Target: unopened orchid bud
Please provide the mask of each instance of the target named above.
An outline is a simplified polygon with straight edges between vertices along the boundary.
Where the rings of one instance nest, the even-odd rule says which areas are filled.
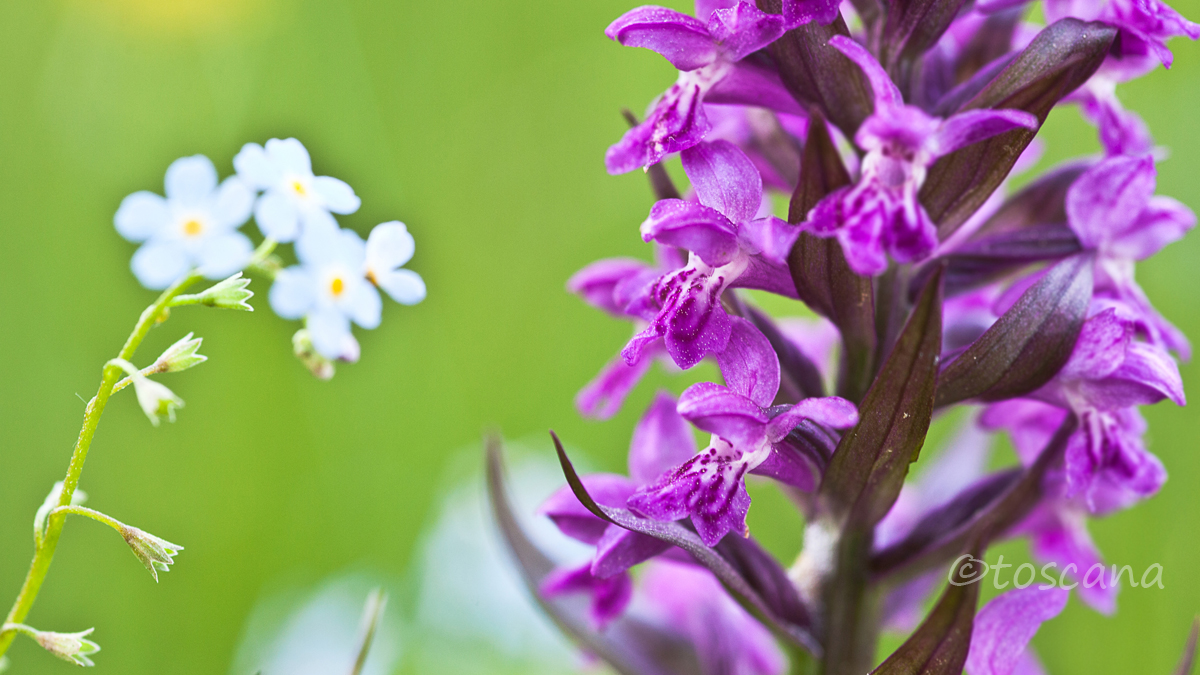
[[[43,631],[37,631],[33,637],[42,647],[55,656],[66,661],[73,662],[81,666],[95,666],[94,662],[88,656],[101,650],[99,645],[85,638],[93,632],[94,627],[85,631],[74,633],[59,633]]]
[[[310,371],[316,377],[323,380],[328,380],[332,378],[336,371],[334,363],[317,352],[312,343],[308,329],[301,329],[295,333],[292,340],[294,354]]]
[[[158,572],[169,572],[169,565],[173,564],[173,559],[184,547],[171,543],[137,528],[125,525],[119,530],[134,554],[158,582]]]
[[[153,372],[177,372],[191,368],[207,360],[207,356],[196,354],[204,338],[193,338],[194,333],[189,333],[166,349],[158,358],[152,368]]]

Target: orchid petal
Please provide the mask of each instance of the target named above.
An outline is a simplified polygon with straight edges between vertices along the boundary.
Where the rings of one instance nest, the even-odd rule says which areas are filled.
[[[1017,110],[970,110],[956,114],[945,120],[939,129],[927,144],[927,150],[934,157],[940,157],[964,147],[1016,128],[1036,129],[1038,125],[1037,117],[1028,112]]]
[[[778,15],[762,12],[751,2],[742,1],[733,7],[715,10],[708,19],[707,30],[714,40],[720,43],[724,57],[732,61],[737,61],[752,53],[765,47],[780,37],[784,31],[784,18]]]
[[[710,126],[703,109],[704,85],[682,78],[657,99],[644,121],[626,132],[620,141],[609,148],[605,157],[606,168],[609,173],[615,175],[656,164],[669,154],[681,151],[702,141]]]
[[[563,534],[587,544],[594,545],[598,543],[609,523],[597,517],[580,502],[568,484],[554,493],[538,508],[538,513],[551,519]],[[613,474],[591,474],[581,478],[590,495],[598,502],[607,506],[623,507],[626,499],[637,489],[634,483],[626,477]]]
[[[988,602],[975,618],[965,669],[972,675],[1010,675],[1018,664],[1030,641],[1043,622],[1059,615],[1068,603],[1069,591],[1061,588],[1042,588],[1032,586],[1007,592]]]
[[[753,474],[768,477],[806,492],[810,492],[817,487],[819,473],[816,467],[802,454],[792,449],[784,447],[772,447],[766,459],[749,472]]]
[[[707,206],[682,200],[669,199],[656,202],[652,208],[649,216],[640,228],[644,241],[654,240],[661,244],[680,247],[694,252],[707,264],[715,267],[729,263],[738,251],[736,226],[716,210]]]
[[[739,237],[755,249],[762,258],[771,263],[786,267],[791,250],[802,231],[800,226],[791,224],[773,216],[744,222],[739,229]]]
[[[898,88],[892,81],[885,70],[868,50],[850,37],[840,35],[836,35],[829,39],[829,44],[837,49],[848,58],[859,66],[868,79],[874,94],[875,108],[875,115],[885,114],[887,109],[904,105],[903,98]]]
[[[1120,367],[1102,380],[1083,382],[1077,385],[1090,404],[1101,410],[1121,408],[1137,405],[1149,405],[1167,398],[1178,405],[1187,405],[1182,381],[1177,364],[1163,348],[1140,342],[1132,342],[1127,347]]]
[[[719,9],[732,7],[742,0],[696,0],[694,7],[694,16],[703,21],[707,21],[713,12]]]
[[[1149,155],[1141,157],[1112,157],[1099,163],[1084,173],[1067,192],[1066,209],[1069,224],[1086,248],[1097,248],[1106,245],[1116,233],[1123,231],[1145,210],[1155,190],[1156,174],[1153,160]]]
[[[607,363],[595,378],[579,391],[575,398],[575,405],[580,414],[587,418],[601,420],[609,419],[618,412],[626,397],[648,370],[652,362],[651,358],[642,358],[634,365],[628,365],[619,354]]]
[[[758,406],[764,408],[770,406],[774,400],[780,385],[780,366],[778,357],[767,338],[749,321],[740,317],[732,317],[733,324],[730,339],[725,349],[716,355],[722,376],[730,390],[747,398]]]
[[[582,592],[591,595],[590,617],[595,626],[599,629],[616,619],[623,613],[632,596],[633,588],[632,580],[625,574],[616,575],[607,579],[596,578],[590,571],[590,562],[580,567],[560,569],[551,572],[543,581],[539,589],[542,594],[548,596]]]
[[[1139,261],[1147,258],[1160,250],[1168,244],[1177,241],[1196,224],[1196,217],[1192,210],[1175,199],[1163,196],[1155,196],[1150,198],[1147,206],[1123,232],[1116,236],[1109,250],[1110,256]]]
[[[795,116],[806,116],[808,111],[788,92],[777,71],[763,66],[751,59],[746,59],[732,64],[724,72],[724,76],[712,83],[704,98],[705,104],[715,104],[760,107]]]
[[[732,330],[732,323],[720,300],[721,293],[732,280],[720,273],[708,273],[690,265],[659,279],[649,290],[662,307],[646,329],[634,337],[622,353],[627,363],[635,363],[642,349],[659,337],[663,338],[669,355],[680,368],[687,369],[697,364],[707,355],[720,353],[727,346]]]
[[[676,399],[668,392],[659,392],[635,428],[628,458],[630,475],[635,482],[641,485],[649,484],[665,472],[689,459],[696,454],[696,445],[691,429],[683,417],[676,411]]]
[[[1109,308],[1085,321],[1075,345],[1071,357],[1056,377],[1061,380],[1090,379],[1094,380],[1106,377],[1120,366],[1124,359],[1126,351],[1132,340],[1134,329],[1132,323],[1119,316],[1114,308]]]
[[[829,397],[804,399],[792,407],[786,412],[772,419],[768,427],[767,436],[773,443],[782,439],[803,420],[808,419],[835,428],[848,428],[857,424],[859,418],[857,409],[853,403],[840,397]]]
[[[626,503],[634,513],[665,522],[674,521],[690,515],[698,535],[706,546],[715,546],[730,530],[744,535],[747,530],[745,519],[751,501],[742,480],[749,467],[739,453],[725,446],[722,450],[711,447],[660,478],[657,482],[634,493]]]
[[[567,290],[579,296],[588,304],[617,316],[622,316],[625,308],[623,304],[618,302],[615,296],[616,287],[623,281],[653,269],[650,265],[640,260],[629,258],[612,258],[600,260],[590,264],[574,274],[567,282]]]
[[[707,382],[694,384],[682,393],[678,405],[678,412],[698,428],[714,434],[746,451],[756,449],[766,438],[767,415],[754,401],[723,386]]]
[[[1064,513],[1053,517],[1049,525],[1033,533],[1031,537],[1031,553],[1041,562],[1056,564],[1055,573],[1065,579],[1073,579],[1080,583],[1075,589],[1084,602],[1100,613],[1110,615],[1114,612],[1117,589],[1103,565],[1103,561],[1088,532],[1082,514]],[[1095,570],[1099,565],[1101,581],[1097,583],[1096,574],[1086,578],[1091,584],[1083,583],[1089,570]]]
[[[695,18],[670,9],[654,6],[642,6],[625,13],[606,28],[604,35],[625,46],[648,48],[660,54],[681,71],[694,70],[710,63],[716,58],[716,47],[704,23]]]
[[[731,221],[738,223],[753,219],[759,210],[763,195],[761,176],[751,160],[735,145],[723,139],[709,143],[702,143],[682,151],[681,156],[684,170],[695,190],[700,203],[718,211]]]
[[[621,573],[636,565],[661,554],[671,548],[671,544],[652,537],[616,526],[610,524],[596,545],[596,552],[591,563],[591,573],[598,578],[608,578]]]

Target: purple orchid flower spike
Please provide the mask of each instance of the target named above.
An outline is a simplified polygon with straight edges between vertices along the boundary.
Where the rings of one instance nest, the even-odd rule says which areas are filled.
[[[586,591],[592,598],[591,617],[601,627],[621,615],[631,598],[632,584],[627,571],[630,567],[668,551],[669,543],[610,524],[597,517],[579,502],[569,486],[564,486],[544,503],[540,511],[552,519],[563,533],[596,548],[594,555],[581,565],[558,569],[544,581],[541,591],[547,595]],[[669,393],[660,392],[636,427],[629,452],[629,478],[608,473],[582,477],[589,494],[602,505],[623,508],[627,499],[641,486],[648,484],[664,471],[695,454],[695,443],[688,424],[676,411],[676,401]]]
[[[729,532],[747,533],[745,519],[751,501],[743,483],[746,473],[765,475],[806,490],[812,490],[818,481],[810,464],[784,439],[801,423],[816,423],[835,428],[845,428],[857,424],[858,414],[853,404],[839,397],[807,398],[794,405],[771,407],[780,383],[778,360],[767,339],[745,319],[734,318],[728,349],[719,358],[727,386],[701,382],[688,388],[679,400],[678,413],[712,436],[710,446],[659,476],[655,482],[636,491],[626,502],[633,512],[661,521],[674,521],[689,516],[704,544],[714,546]]]
[[[683,268],[663,276],[645,288],[641,298],[630,303],[626,312],[639,313],[649,324],[629,342],[621,354],[630,366],[642,361],[646,348],[663,340],[667,351],[680,368],[689,369],[708,355],[722,352],[729,340],[733,324],[720,303],[721,294],[729,287],[755,288],[797,297],[785,260],[799,234],[800,229],[772,216],[758,218],[763,195],[761,178],[753,164],[741,150],[725,140],[695,146],[682,153],[683,167],[694,188],[699,202],[671,199],[657,201],[641,228],[644,240],[691,251],[688,263]]]
[[[1007,592],[993,599],[976,616],[965,668],[969,675],[1012,675],[1016,673],[1041,673],[1040,667],[1028,649],[1028,644],[1043,623],[1059,615],[1068,603],[1069,591],[1061,588],[1040,589],[1037,585]]]
[[[710,572],[697,566],[659,559],[648,566],[641,580],[640,595],[644,599],[647,613],[689,640],[696,649],[700,662],[700,675],[782,675],[787,662],[767,629],[734,601]]]
[[[1096,252],[1096,290],[1099,295],[1112,297],[1128,306],[1152,341],[1175,351],[1186,359],[1190,354],[1190,347],[1186,338],[1154,309],[1134,278],[1134,262],[1145,259],[1181,237],[1195,225],[1196,219],[1191,210],[1176,200],[1155,194],[1156,172],[1153,158],[1149,154],[1138,157],[1117,156],[1106,159],[1084,173],[1069,189],[1066,200],[1068,223],[1086,249]]]
[[[856,132],[855,141],[866,152],[857,183],[831,193],[809,212],[806,227],[817,236],[838,238],[851,269],[862,275],[875,275],[887,269],[887,253],[898,262],[916,262],[929,256],[938,244],[936,229],[917,197],[929,167],[937,159],[956,150],[1015,128],[1036,129],[1039,121],[1030,113],[1014,110],[970,110],[942,120],[904,102],[900,92],[879,63],[864,47],[848,37],[834,36],[829,42],[864,70],[874,92],[875,110]]]
[[[757,105],[795,114],[803,112],[772,73],[760,67],[739,63],[746,56],[766,46],[782,35],[787,27],[785,16],[762,13],[753,3],[743,0],[735,5],[713,8],[708,4],[697,3],[698,16],[707,9],[710,13],[700,19],[662,7],[642,6],[624,14],[606,29],[605,35],[623,45],[649,48],[659,53],[681,71],[677,82],[653,103],[644,121],[628,131],[620,141],[608,150],[605,160],[609,174],[621,174],[658,163],[666,155],[687,149],[702,141],[711,127],[703,108],[704,101]],[[792,2],[792,19],[800,19],[807,4]]]
[[[634,300],[644,298],[644,289],[662,275],[683,267],[684,263],[677,250],[662,246],[655,246],[657,262],[652,265],[639,260],[624,258],[606,259],[595,262],[576,273],[567,283],[568,290],[578,295],[588,303],[616,317],[635,321],[635,335],[645,329],[646,322],[627,312]],[[662,339],[645,346],[635,360],[629,363],[619,354],[609,361],[594,378],[575,396],[576,407],[583,416],[593,419],[608,419],[617,413],[628,395],[646,373],[656,359],[668,364],[672,364]],[[634,314],[642,310],[639,306],[633,308]]]

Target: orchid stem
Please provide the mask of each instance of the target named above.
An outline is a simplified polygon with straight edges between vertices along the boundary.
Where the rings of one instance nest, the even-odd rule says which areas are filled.
[[[71,505],[72,498],[78,485],[91,443],[107,402],[114,390],[121,372],[118,366],[107,363],[102,370],[102,379],[97,393],[87,405],[82,427],[63,483],[58,510]],[[64,523],[64,518],[50,518],[44,537],[37,547],[24,583],[4,623],[6,627],[19,625],[29,614],[49,570]],[[166,311],[172,299],[203,277],[194,270],[164,291],[155,302],[145,309],[116,358],[129,361],[151,328],[167,317]],[[0,656],[4,655],[16,634],[9,631],[0,633]]]

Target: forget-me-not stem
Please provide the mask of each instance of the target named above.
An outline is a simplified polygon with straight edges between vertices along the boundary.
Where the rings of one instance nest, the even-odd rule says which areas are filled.
[[[102,371],[102,380],[96,396],[87,404],[83,424],[72,455],[58,503],[59,508],[69,506],[76,491],[92,440],[105,406],[123,372],[116,365],[106,365]],[[51,517],[48,522],[45,535],[37,548],[25,581],[4,623],[9,624],[21,624],[29,613],[50,567],[65,519]],[[166,311],[172,299],[203,277],[194,270],[163,291],[155,302],[144,310],[116,358],[130,360],[150,329],[166,317]],[[5,654],[16,634],[12,632],[0,634],[0,655]]]

